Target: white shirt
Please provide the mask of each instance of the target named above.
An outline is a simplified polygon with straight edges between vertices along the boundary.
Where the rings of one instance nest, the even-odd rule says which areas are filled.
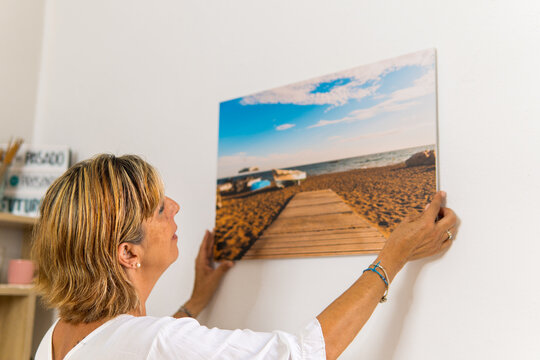
[[[225,330],[214,328],[210,329],[201,325],[194,318],[150,317],[136,317],[129,315],[120,315],[97,328],[69,351],[63,360],[149,359],[187,359],[191,360],[222,359],[238,360],[247,359],[275,359],[286,360],[314,359],[326,360],[324,340],[321,327],[317,319],[312,320],[298,336],[280,331],[275,331],[270,333],[256,332],[249,330]],[[52,360],[52,335],[56,322],[48,331],[42,340],[36,354],[35,360]]]

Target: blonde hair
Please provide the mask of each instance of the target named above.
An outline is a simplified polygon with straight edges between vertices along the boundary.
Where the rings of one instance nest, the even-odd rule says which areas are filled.
[[[136,155],[114,156],[106,153],[78,163],[69,169],[51,185],[43,199],[40,208],[41,216],[35,229],[32,250],[32,256],[37,268],[36,286],[47,306],[58,308],[62,319],[71,323],[87,323],[116,316],[139,308],[140,302],[135,290],[118,260],[117,254],[119,244],[126,242],[138,244],[143,240],[142,222],[153,214],[163,196],[163,186],[160,176],[154,168]]]

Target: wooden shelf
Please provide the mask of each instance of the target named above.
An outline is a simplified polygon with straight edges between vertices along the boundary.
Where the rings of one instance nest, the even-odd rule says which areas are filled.
[[[32,227],[36,224],[38,219],[30,217],[14,215],[9,213],[0,212],[0,226],[13,227],[23,228]]]
[[[0,334],[0,359],[30,359],[32,343],[32,336],[33,332],[35,307],[37,294],[32,285],[22,285],[0,284]],[[21,254],[22,258],[28,258],[31,240],[32,229],[37,222],[37,218],[21,216],[0,212],[0,227],[5,228],[12,228],[21,230],[22,249]]]
[[[22,296],[35,295],[34,285],[22,285],[4,284],[0,284],[0,296]]]
[[[0,284],[0,334],[0,359],[30,359],[32,343],[32,338],[34,323],[34,317],[37,294],[33,285],[22,285]],[[20,230],[22,243],[21,258],[29,258],[32,230],[38,219],[24,216],[19,216],[8,213],[0,212],[0,227],[16,229]]]
[[[31,351],[36,299],[36,295],[31,286],[22,286],[1,284],[0,289],[0,326],[2,333],[0,337],[0,359],[30,359]]]

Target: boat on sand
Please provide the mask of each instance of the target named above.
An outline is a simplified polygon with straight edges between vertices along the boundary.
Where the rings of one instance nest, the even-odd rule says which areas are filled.
[[[231,182],[228,182],[221,184],[217,186],[218,190],[218,192],[222,193],[224,192],[228,192],[232,190],[233,190],[233,185]]]
[[[300,185],[301,181],[306,179],[306,172],[298,170],[293,170],[273,169],[272,172],[275,184],[279,188],[283,188],[290,185]]]
[[[250,191],[256,191],[267,187],[271,185],[271,182],[268,180],[263,180],[260,178],[258,179],[255,180],[257,181],[252,181],[248,182],[248,184]]]
[[[237,172],[239,173],[243,173],[259,171],[259,167],[255,166],[251,166],[253,167],[247,167],[242,169]]]

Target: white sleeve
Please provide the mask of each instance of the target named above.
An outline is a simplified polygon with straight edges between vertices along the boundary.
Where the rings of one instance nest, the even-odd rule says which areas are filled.
[[[231,360],[257,359],[302,360],[326,360],[324,340],[321,327],[317,319],[313,319],[303,330],[299,335],[294,335],[280,331],[267,333],[248,330],[225,330],[214,328],[210,329],[199,324],[195,319],[187,318],[171,319],[171,322],[161,329],[150,350],[149,359],[159,359],[220,360],[224,359]]]

